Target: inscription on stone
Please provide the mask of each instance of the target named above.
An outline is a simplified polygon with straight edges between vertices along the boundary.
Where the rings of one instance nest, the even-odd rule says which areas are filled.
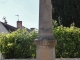
[[[40,30],[48,32],[46,31],[48,31],[52,29],[53,28],[40,28]]]

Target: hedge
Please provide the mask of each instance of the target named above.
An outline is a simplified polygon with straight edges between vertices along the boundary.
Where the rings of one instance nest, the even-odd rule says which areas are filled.
[[[53,32],[55,37],[57,41],[56,52],[56,57],[59,58],[63,57],[64,58],[79,58],[80,56],[80,28],[74,27],[75,26],[67,27],[59,26],[55,28],[54,27]]]
[[[37,36],[38,35],[36,31],[35,33],[35,31],[30,33],[26,32],[26,30],[17,30],[17,31],[10,33],[6,34],[2,33],[0,36],[0,50],[4,58],[9,58],[7,59],[14,58],[29,58],[37,56],[36,55],[36,47],[34,43],[34,40]],[[56,51],[56,58],[62,58],[60,57],[65,58],[79,58],[80,56],[80,28],[75,27],[73,26],[69,27],[57,26],[59,27],[55,26],[57,27],[53,28],[53,34],[56,40],[57,40]]]
[[[35,57],[36,51],[36,47],[34,43],[33,43],[35,38],[37,37],[37,32],[34,31],[30,33],[27,32],[26,29],[22,29],[24,30],[18,30],[14,32],[6,34],[2,33],[0,36],[0,50],[2,54],[3,57],[7,59],[19,58],[17,59],[22,58],[30,58]]]

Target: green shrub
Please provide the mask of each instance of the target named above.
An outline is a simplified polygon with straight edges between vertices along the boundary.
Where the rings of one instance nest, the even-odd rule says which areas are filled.
[[[37,32],[34,32],[36,31],[29,33],[25,31],[27,30],[17,30],[17,31],[7,34],[2,33],[0,36],[0,50],[4,58],[9,58],[7,59],[14,58],[29,58],[37,56],[36,55],[36,47],[34,43],[34,40],[37,36]],[[53,32],[55,37],[57,41],[56,52],[56,57],[59,58],[63,57],[64,58],[79,58],[80,56],[80,28],[74,27],[72,24],[70,28],[68,27],[58,26],[54,27]]]
[[[24,29],[22,30],[18,30],[14,32],[6,34],[2,33],[0,36],[0,50],[4,58],[8,59],[15,58],[28,58],[35,57],[36,50],[35,47],[34,40],[37,36],[37,33],[35,31],[30,33],[26,32],[26,30]]]
[[[58,26],[60,27],[54,28],[53,33],[54,31],[54,35],[57,41],[56,52],[56,57],[59,58],[63,57],[64,58],[79,58],[80,56],[80,28],[79,28],[72,26],[70,28],[68,27]]]

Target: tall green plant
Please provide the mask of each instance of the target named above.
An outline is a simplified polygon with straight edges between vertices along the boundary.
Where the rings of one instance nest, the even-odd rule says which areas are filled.
[[[10,59],[11,58],[28,58],[35,57],[35,53],[36,51],[35,47],[34,40],[37,36],[37,32],[34,31],[29,33],[25,30],[27,29],[22,29],[24,30],[18,30],[14,32],[6,34],[1,34],[0,37],[0,50],[4,58]]]
[[[80,28],[79,28],[72,26],[70,28],[68,27],[58,26],[60,27],[55,28],[53,32],[54,32],[54,35],[57,41],[56,52],[56,57],[59,58],[61,57],[66,58],[79,58],[80,56]]]
[[[76,27],[80,27],[80,16],[79,18],[80,14],[80,0],[52,0],[52,18],[55,20],[57,20],[59,25],[60,25],[60,23],[64,26],[68,26],[69,27],[72,22],[74,22]]]

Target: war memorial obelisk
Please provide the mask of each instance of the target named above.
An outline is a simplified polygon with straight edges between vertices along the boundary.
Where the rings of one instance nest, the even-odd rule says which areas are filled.
[[[36,60],[55,60],[55,49],[56,41],[53,35],[52,26],[52,9],[51,0],[40,0],[39,3],[40,3],[39,6],[39,31],[38,40],[37,38],[34,42],[36,45],[37,46],[36,51]]]

